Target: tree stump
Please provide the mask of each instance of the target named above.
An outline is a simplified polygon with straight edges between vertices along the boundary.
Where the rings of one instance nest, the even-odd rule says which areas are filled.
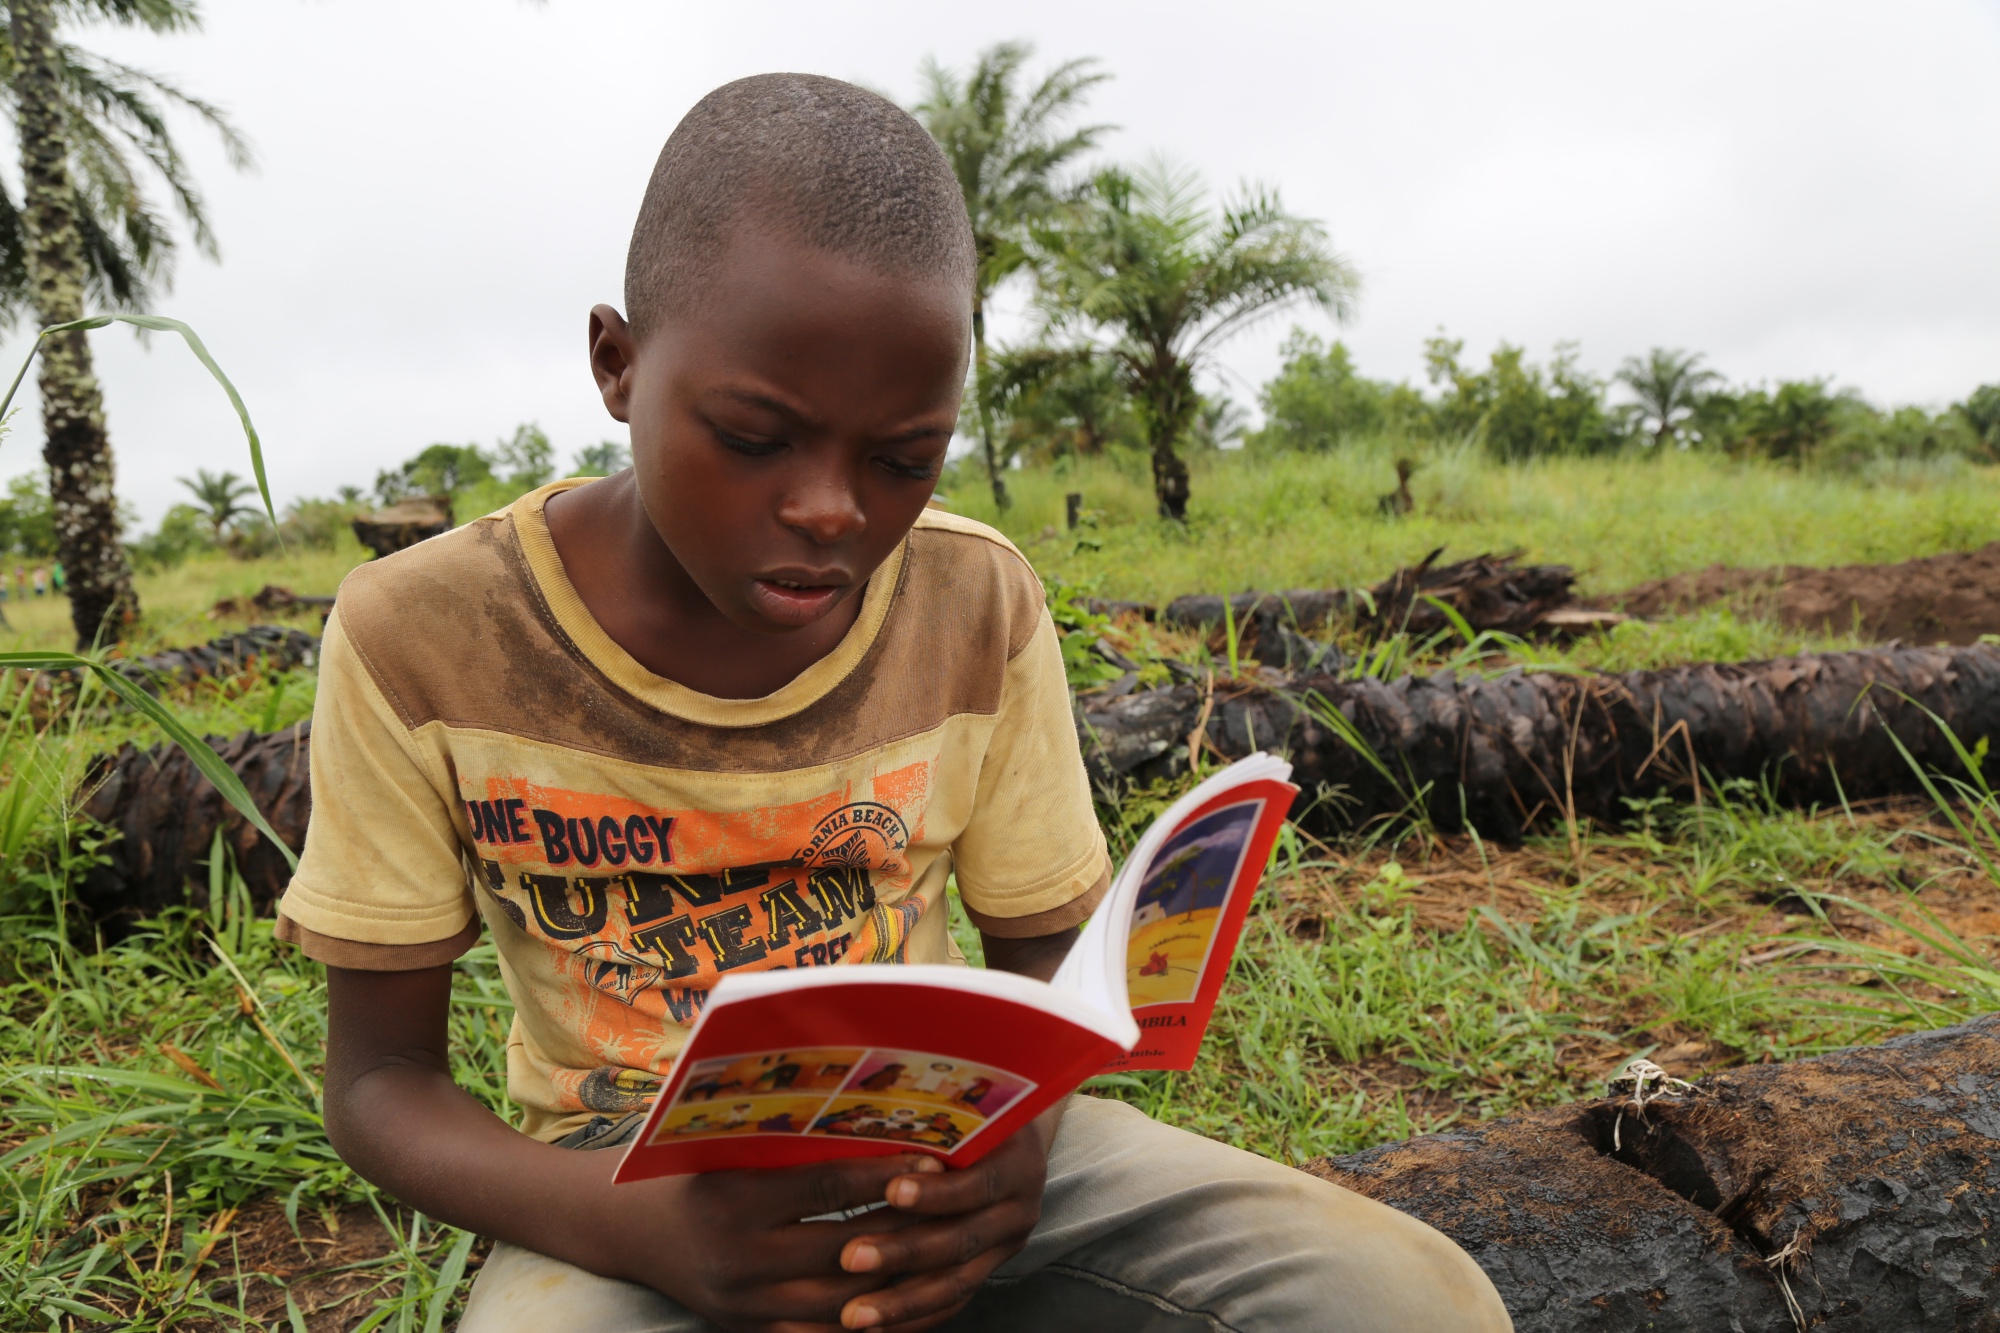
[[[454,522],[450,496],[433,496],[404,501],[386,508],[358,515],[352,519],[351,526],[358,540],[378,557],[385,557],[428,538],[450,531]]]
[[[1536,1111],[1307,1165],[1305,1170],[1418,1217],[1455,1240],[1493,1278],[1521,1333],[1648,1329],[1649,1333],[1771,1333],[1811,1327],[1853,1333],[2000,1329],[2000,1071],[2000,1014],[1788,1065],[1747,1066],[1704,1079],[1695,1094],[1656,1098],[1638,1109],[1625,1097]]]

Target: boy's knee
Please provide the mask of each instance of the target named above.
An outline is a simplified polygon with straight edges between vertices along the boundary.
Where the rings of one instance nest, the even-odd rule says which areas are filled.
[[[1314,1301],[1323,1301],[1322,1310],[1344,1310],[1348,1321],[1332,1325],[1358,1333],[1419,1328],[1451,1329],[1458,1333],[1509,1333],[1512,1321],[1490,1279],[1464,1250],[1428,1224],[1350,1191],[1315,1178],[1318,1225],[1313,1228],[1319,1253],[1306,1265],[1316,1271]]]

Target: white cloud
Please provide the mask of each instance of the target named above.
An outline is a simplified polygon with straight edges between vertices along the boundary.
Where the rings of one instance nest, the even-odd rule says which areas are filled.
[[[1576,339],[1599,372],[1653,344],[1697,348],[1737,380],[1828,374],[1881,400],[1941,404],[2000,376],[2000,180],[1990,146],[2000,139],[2000,11],[1988,3],[1520,4],[1017,4],[1005,16],[935,4],[668,6],[649,0],[431,0],[427,3],[210,0],[206,34],[172,39],[98,30],[90,42],[224,104],[259,146],[263,171],[239,178],[185,125],[226,254],[220,268],[184,255],[178,288],[158,308],[192,321],[242,388],[266,438],[279,494],[329,493],[438,440],[490,440],[538,419],[565,452],[620,432],[598,405],[582,354],[588,305],[617,297],[625,237],[656,148],[683,109],[714,84],[759,69],[803,67],[908,95],[926,52],[959,63],[993,39],[1028,36],[1051,58],[1096,54],[1118,77],[1096,101],[1120,157],[1165,149],[1225,185],[1250,177],[1280,185],[1292,207],[1322,218],[1370,282],[1348,340],[1369,374],[1419,376],[1422,338],[1442,325],[1480,354],[1504,338],[1543,356],[1557,339]],[[175,343],[96,334],[123,493],[154,519],[195,466],[243,468],[227,406]],[[1231,388],[1240,398],[1274,369],[1282,321],[1232,345]],[[25,468],[39,437],[31,401],[0,453],[0,473]]]

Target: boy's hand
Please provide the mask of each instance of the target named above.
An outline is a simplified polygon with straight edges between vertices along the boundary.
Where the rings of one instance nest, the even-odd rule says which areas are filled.
[[[669,1178],[617,1187],[619,1211],[627,1220],[612,1265],[620,1277],[658,1289],[711,1323],[736,1333],[821,1333],[835,1329],[842,1305],[891,1281],[891,1275],[843,1271],[839,1258],[861,1235],[884,1236],[921,1220],[886,1208],[843,1222],[801,1220],[879,1202],[897,1181],[935,1178],[942,1165],[920,1154],[835,1161],[793,1168],[731,1171]]]
[[[917,1333],[943,1322],[965,1305],[994,1270],[1024,1247],[1040,1216],[1048,1154],[1061,1113],[1060,1102],[975,1165],[962,1170],[937,1172],[933,1161],[928,1172],[899,1175],[887,1183],[886,1199],[904,1219],[891,1231],[877,1225],[847,1241],[840,1252],[840,1266],[851,1274],[901,1278],[850,1297],[840,1313],[843,1329],[884,1329],[891,1333]],[[864,1223],[884,1216],[871,1213]]]

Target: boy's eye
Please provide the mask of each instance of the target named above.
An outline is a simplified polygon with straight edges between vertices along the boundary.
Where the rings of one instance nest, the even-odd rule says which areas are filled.
[[[766,457],[783,448],[783,443],[778,441],[752,440],[733,435],[716,427],[715,434],[717,439],[726,448],[749,457]]]
[[[926,481],[936,479],[943,458],[917,460],[901,459],[890,456],[882,456],[877,459],[878,465],[893,475],[908,479]]]

